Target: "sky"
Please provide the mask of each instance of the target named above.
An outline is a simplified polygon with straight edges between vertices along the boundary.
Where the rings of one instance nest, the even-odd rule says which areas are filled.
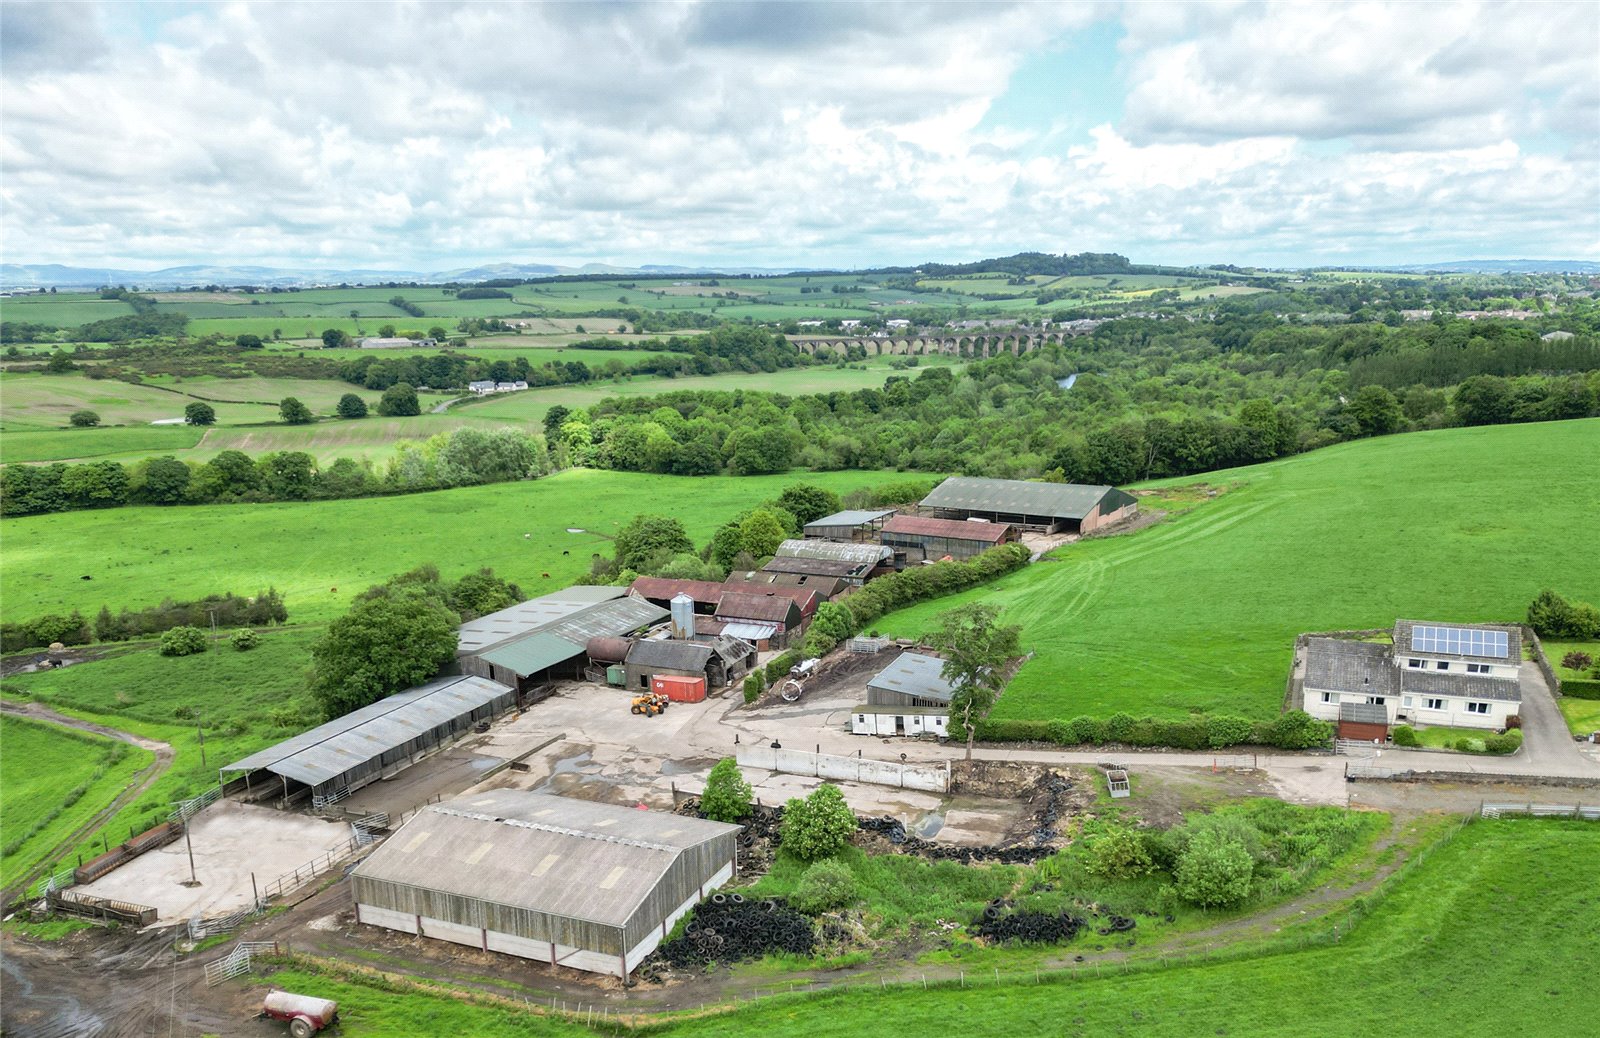
[[[431,271],[498,262],[661,264],[840,268],[971,260],[1026,250],[1119,252],[1141,263],[1394,264],[1477,258],[1600,259],[1600,4],[1592,3],[792,3],[223,3],[163,5],[5,2],[0,17],[0,259],[142,269],[193,263]]]

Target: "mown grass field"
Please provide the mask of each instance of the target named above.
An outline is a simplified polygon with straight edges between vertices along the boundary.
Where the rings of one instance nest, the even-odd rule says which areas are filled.
[[[62,430],[74,433],[82,431],[68,428],[70,415],[79,409],[96,411],[103,425],[127,425],[148,426],[151,421],[183,418],[185,406],[197,398],[185,395],[184,384],[173,384],[169,388],[104,379],[90,379],[81,375],[7,374],[0,376],[0,428],[7,432],[23,430]],[[270,405],[222,402],[212,404],[220,424],[274,421],[278,418],[277,402]]]
[[[983,972],[925,989],[917,981],[886,991],[865,978],[836,993],[771,997],[739,1010],[668,1020],[651,1033],[698,1038],[759,1034],[772,1038],[877,1035],[915,1038],[952,1029],[982,1035],[1184,1038],[1206,1035],[1294,1038],[1402,1033],[1419,1038],[1455,1038],[1513,1033],[1531,1038],[1561,1038],[1586,1032],[1595,994],[1594,971],[1600,967],[1600,898],[1581,880],[1600,851],[1600,827],[1583,822],[1505,820],[1474,823],[1399,880],[1342,940],[1297,948],[1298,940],[1263,937],[1258,951],[1215,962],[1192,958],[1165,968],[1082,970],[997,983]],[[423,1033],[457,1033],[490,1036],[580,1034],[580,1025],[498,1005],[374,983],[354,974],[296,966],[260,980],[293,990],[312,990],[341,1002],[341,1027],[350,1038],[396,1038]],[[1496,911],[1485,913],[1485,892],[1493,895]]]
[[[127,839],[129,828],[142,829],[162,819],[174,801],[193,796],[216,783],[218,767],[308,728],[321,720],[306,689],[310,645],[320,631],[290,629],[264,632],[260,646],[246,653],[233,650],[224,639],[207,653],[184,657],[162,657],[151,647],[64,668],[15,676],[2,686],[9,697],[28,697],[64,714],[88,718],[111,727],[172,744],[176,755],[172,766],[139,797],[106,822],[104,829],[111,843]],[[85,817],[106,804],[126,784],[124,779],[85,798]],[[9,782],[12,760],[8,745],[6,774]],[[202,758],[199,731],[204,728],[204,754]],[[128,749],[139,754],[148,764],[149,754]]]
[[[634,516],[644,512],[679,516],[696,544],[703,544],[722,521],[797,482],[807,482],[842,492],[908,478],[893,472],[794,473],[759,477],[680,477],[571,469],[542,480],[392,497],[325,502],[179,507],[134,507],[5,519],[5,551],[0,557],[5,617],[25,618],[78,608],[90,615],[101,607],[150,606],[166,598],[229,591],[248,594],[272,584],[284,593],[294,623],[328,621],[367,586],[423,563],[435,563],[447,577],[488,565],[535,596],[576,582],[588,571],[592,553],[611,554],[611,536]]]
[[[99,459],[114,456],[174,453],[185,453],[198,444],[204,434],[204,429],[185,426],[129,426],[106,428],[51,430],[4,431],[0,438],[0,463],[27,462],[46,462],[71,459]]]
[[[1131,535],[1082,541],[993,585],[891,614],[874,625],[886,633],[912,637],[930,628],[937,614],[965,601],[982,600],[1002,607],[1004,620],[1023,625],[1023,646],[1039,654],[1023,667],[995,708],[996,718],[1104,717],[1118,711],[1171,716],[1195,709],[1264,718],[1278,713],[1296,636],[1299,632],[1387,627],[1400,617],[1466,622],[1519,620],[1541,587],[1600,587],[1600,553],[1593,551],[1600,496],[1592,459],[1600,455],[1600,420],[1443,430],[1352,442],[1268,464],[1206,475],[1206,483],[1235,488],[1153,528]]]
[[[150,752],[109,739],[34,720],[0,714],[0,846],[0,887],[9,885],[45,860],[53,849],[119,793],[130,779],[152,761]]]

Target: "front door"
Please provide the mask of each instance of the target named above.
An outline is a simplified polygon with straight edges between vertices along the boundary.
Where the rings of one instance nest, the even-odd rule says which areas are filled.
[[[905,735],[905,717],[897,715],[895,718],[895,735]]]

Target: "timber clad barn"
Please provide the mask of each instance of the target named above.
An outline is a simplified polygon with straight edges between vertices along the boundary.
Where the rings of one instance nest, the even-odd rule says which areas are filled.
[[[1008,523],[1027,531],[1049,533],[1086,533],[1137,514],[1137,499],[1114,487],[963,477],[950,477],[933,490],[919,505],[922,514],[949,519],[985,519],[995,523]]]
[[[514,790],[469,795],[421,810],[354,870],[351,884],[358,922],[625,979],[666,936],[675,922],[711,891],[734,876],[737,826],[693,818]]]

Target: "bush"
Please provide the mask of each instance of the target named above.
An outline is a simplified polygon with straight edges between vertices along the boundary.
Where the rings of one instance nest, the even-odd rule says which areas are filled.
[[[73,427],[84,428],[98,426],[102,420],[96,411],[89,410],[80,410],[70,414],[69,421]]]
[[[1105,737],[1107,741],[1118,743],[1129,743],[1132,739],[1138,723],[1133,716],[1124,712],[1116,712],[1105,721]]]
[[[1398,725],[1393,729],[1392,738],[1395,745],[1402,747],[1415,747],[1421,744],[1414,729],[1407,725]]]
[[[1155,869],[1155,865],[1140,833],[1128,826],[1117,826],[1090,840],[1085,868],[1093,875],[1109,879],[1131,879],[1150,874]]]
[[[1332,725],[1328,722],[1319,720],[1300,710],[1293,710],[1285,713],[1265,727],[1260,736],[1265,744],[1284,749],[1306,749],[1324,746],[1331,740],[1333,733]]]
[[[261,639],[258,633],[251,629],[246,628],[235,631],[230,637],[229,642],[234,649],[240,651],[248,651],[260,645]]]
[[[288,424],[308,424],[314,421],[314,416],[308,407],[293,396],[282,399],[279,410],[281,420]]]
[[[752,787],[743,777],[734,758],[728,757],[720,760],[712,769],[708,777],[706,788],[701,798],[700,808],[703,815],[712,820],[728,823],[734,823],[750,814],[753,797]]]
[[[341,418],[350,419],[365,418],[368,414],[368,409],[364,400],[356,394],[352,393],[342,395],[337,405],[337,413]]]
[[[1574,650],[1566,653],[1561,660],[1561,665],[1568,670],[1583,671],[1592,666],[1594,661],[1592,656],[1585,652]]]
[[[1089,744],[1098,744],[1105,741],[1106,736],[1105,725],[1097,719],[1085,716],[1074,717],[1068,724],[1072,730],[1072,743]]]
[[[836,860],[823,860],[809,866],[801,876],[788,900],[791,907],[805,914],[812,915],[846,906],[858,897],[855,877],[847,866]]]
[[[1600,700],[1600,680],[1580,679],[1565,679],[1560,682],[1560,691],[1563,696],[1579,699],[1590,700]]]
[[[1249,895],[1254,866],[1252,857],[1246,846],[1232,835],[1213,829],[1202,829],[1194,834],[1178,858],[1175,872],[1176,888],[1181,897],[1193,904],[1209,908],[1237,905]]]
[[[204,633],[199,628],[190,626],[179,626],[166,631],[161,637],[158,650],[160,655],[178,657],[204,652],[207,646]]]
[[[780,833],[782,850],[803,861],[812,861],[832,855],[847,845],[857,828],[856,819],[838,787],[825,782],[804,799],[790,799],[785,806]]]
[[[774,684],[788,675],[790,671],[802,658],[796,650],[787,650],[772,658],[765,667],[765,674],[768,684]]]
[[[1474,752],[1475,748],[1474,744],[1481,741],[1465,737],[1456,739],[1452,747],[1459,752]],[[1477,748],[1482,748],[1481,743]]]
[[[758,670],[746,675],[743,686],[744,701],[748,704],[756,702],[764,691],[766,686],[765,675]]]
[[[216,420],[215,410],[209,405],[203,402],[196,401],[186,405],[184,415],[186,424],[194,426],[207,426],[215,424]]]
[[[813,630],[807,634],[800,653],[806,658],[820,658],[825,656],[837,646],[837,640],[825,631]]]
[[[1490,753],[1499,754],[1508,754],[1516,752],[1522,745],[1523,737],[1520,729],[1511,729],[1503,734],[1487,736],[1483,741],[1485,750]]]
[[[1600,635],[1600,609],[1586,602],[1570,602],[1552,590],[1545,589],[1530,603],[1527,615],[1527,623],[1542,637],[1565,637],[1587,639]]]
[[[1226,715],[1215,715],[1205,718],[1206,744],[1212,748],[1221,748],[1251,741],[1254,734],[1254,727],[1251,722],[1239,717]]]

